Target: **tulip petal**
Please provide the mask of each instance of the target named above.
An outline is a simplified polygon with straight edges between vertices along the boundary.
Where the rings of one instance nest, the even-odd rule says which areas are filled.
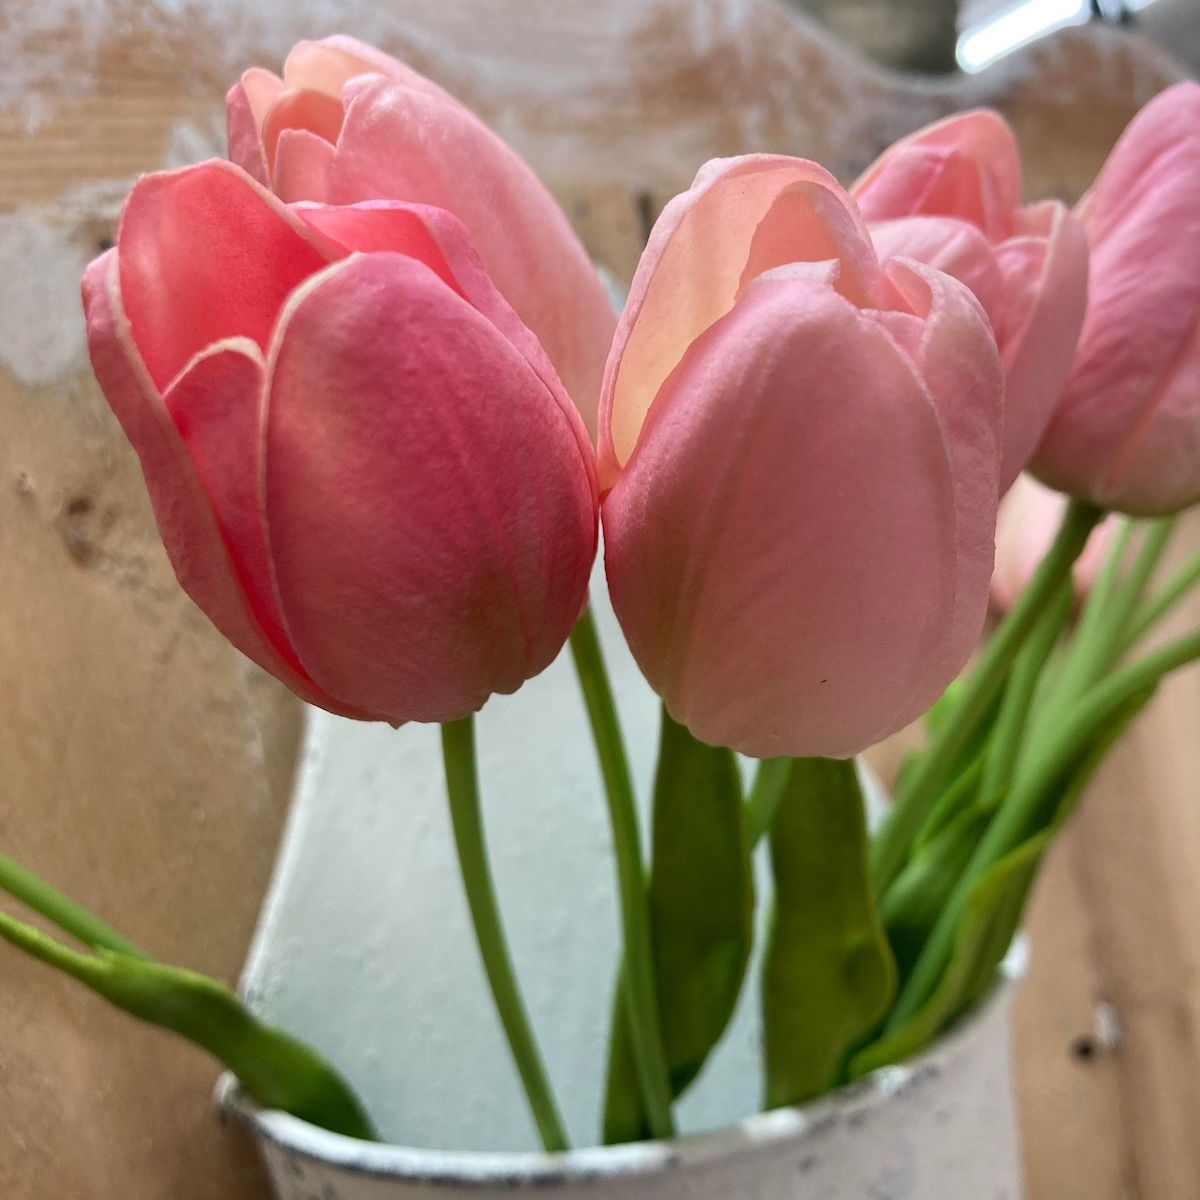
[[[1200,224],[1196,202],[1200,191],[1200,85],[1185,82],[1167,90],[1143,109],[1123,135],[1094,185],[1077,210],[1090,244],[1090,297],[1070,380],[1034,458],[1035,473],[1046,483],[1092,503],[1140,516],[1172,513],[1200,499],[1200,422],[1197,418],[1197,397],[1200,393]]]
[[[1004,276],[1006,313],[997,331],[1006,370],[1005,448],[1001,477],[1002,492],[1007,490],[1031,458],[1061,397],[1071,369],[1087,303],[1088,247],[1081,225],[1060,202],[1050,201],[1017,212],[1019,234],[996,247],[996,260]]]
[[[1003,449],[1005,379],[987,316],[967,286],[923,263],[897,259],[887,264],[887,271],[924,323],[920,350],[914,362],[939,413],[953,482],[956,556],[954,612],[945,627],[927,689],[917,693],[908,714],[913,719],[930,706],[967,659],[984,625],[989,581],[993,570],[996,517],[1001,490],[999,472]]]
[[[1188,80],[1162,91],[1141,109],[1121,135],[1093,185],[1077,206],[1076,215],[1083,221],[1093,244],[1100,244],[1123,225],[1137,218],[1142,206],[1153,207],[1171,198],[1160,193],[1184,191],[1189,167],[1196,170],[1195,145],[1200,138],[1200,83]]]
[[[206,495],[178,431],[137,354],[121,301],[116,251],[110,251],[90,264],[84,277],[83,296],[93,368],[108,401],[138,455],[163,542],[181,586],[220,631],[236,647],[307,701],[344,715],[364,715],[342,705],[318,689],[280,654],[252,613]]]
[[[318,90],[290,88],[281,93],[269,110],[261,127],[261,138],[265,159],[274,172],[279,138],[287,130],[304,130],[333,145],[337,140],[342,126],[343,110],[340,97],[328,95]]]
[[[856,297],[873,291],[881,277],[863,224],[833,177],[814,163],[782,156],[756,155],[711,162],[702,168],[690,190],[671,200],[656,223],[634,278],[609,359],[601,401],[599,453],[602,490],[611,485],[636,444],[639,432],[662,384],[694,339],[730,310],[755,275],[791,262],[838,260],[841,266],[839,289]]]
[[[914,216],[873,222],[869,227],[872,240],[881,262],[897,257],[911,258],[929,265],[961,281],[974,293],[990,319],[994,330],[1000,331],[1005,313],[1005,284],[992,244],[977,226],[957,218]]]
[[[327,198],[329,187],[329,174],[335,151],[334,146],[327,140],[305,129],[285,129],[280,134],[276,146],[271,183],[274,192],[284,204],[305,201],[322,202]]]
[[[291,290],[330,260],[314,243],[315,237],[273,196],[235,166],[217,159],[194,167],[144,176],[134,185],[123,211],[117,237],[121,294],[136,345],[154,384],[162,390],[197,353],[213,342],[247,336],[265,351],[278,311]]]
[[[1041,484],[1030,475],[1022,473],[1004,497],[998,514],[996,537],[996,562],[991,585],[991,599],[994,607],[1005,613],[1015,604],[1050,548],[1067,508],[1068,497]],[[1076,598],[1084,598],[1095,582],[1118,527],[1113,516],[1096,525],[1072,570]]]
[[[834,292],[802,278],[763,281],[697,339],[662,388],[624,471],[604,501],[606,564],[614,606],[639,665],[674,717],[703,740],[759,756],[850,756],[910,719],[917,698],[948,682],[953,672],[938,649],[955,605],[954,487],[938,413],[912,365],[882,327]]]
[[[283,90],[283,82],[277,76],[260,68],[249,68],[226,95],[228,157],[259,183],[268,187],[270,180],[270,170],[263,146],[260,131],[271,106]]]
[[[503,335],[424,264],[400,254],[354,255],[315,277],[288,301],[269,361],[265,478],[268,539],[286,628],[305,668],[323,687],[391,720],[453,721],[478,708],[491,692],[514,690],[556,656],[583,604],[595,540],[595,496],[574,430],[541,380]]]
[[[428,205],[383,201],[341,206],[298,205],[294,211],[301,219],[347,253],[388,251],[403,254],[424,263],[493,323],[517,349],[548,388],[576,433],[590,474],[594,469],[594,457],[583,421],[564,389],[540,342],[516,314],[490,279],[464,225],[451,212]]]
[[[344,86],[349,80],[363,75],[378,74],[432,94],[446,95],[437,85],[399,60],[366,43],[345,35],[334,35],[321,40],[298,42],[289,53],[284,66],[284,79],[290,87],[310,88],[324,91],[333,96],[341,96]]]
[[[1021,200],[1022,176],[1019,149],[1011,128],[998,113],[986,108],[953,115],[920,130],[888,148],[851,188],[851,193],[868,222],[917,215],[954,217],[972,222],[994,242],[1012,235],[1012,215]]]
[[[258,347],[246,339],[233,339],[208,347],[189,364],[162,399],[176,425],[220,529],[242,587],[257,620],[280,655],[301,670],[283,627],[274,592],[264,530],[260,494],[261,427],[266,364]]]
[[[357,90],[349,104],[330,178],[329,201],[340,204],[376,199],[402,200],[437,206],[455,214],[466,226],[492,280],[522,320],[538,338],[590,429],[594,429],[596,400],[616,318],[599,277],[557,203],[525,162],[461,104],[439,91],[381,79]]]

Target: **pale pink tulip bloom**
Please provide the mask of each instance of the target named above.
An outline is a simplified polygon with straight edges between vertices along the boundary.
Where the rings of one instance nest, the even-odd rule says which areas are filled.
[[[952,274],[972,289],[988,314],[1002,355],[1006,377],[1004,454],[1000,488],[1006,490],[1031,457],[1052,414],[1070,370],[1086,304],[1088,260],[1086,242],[1078,222],[1058,200],[1022,206],[1022,170],[1016,138],[1002,117],[990,110],[974,110],[939,121],[894,144],[851,188],[882,259],[903,254]]]
[[[594,430],[597,394],[615,322],[612,306],[595,269],[561,209],[530,167],[501,139],[461,103],[425,77],[387,54],[352,38],[340,36],[297,44],[287,57],[281,78],[259,67],[248,70],[226,96],[230,158],[288,202],[307,200],[339,205],[375,199],[401,200],[433,205],[454,213],[465,225],[494,283],[541,343],[590,429]]]
[[[1054,541],[1067,507],[1067,497],[1041,484],[1029,474],[1021,474],[1002,501],[999,510],[996,538],[996,559],[991,588],[992,605],[1001,613],[1010,609],[1029,582]],[[1075,598],[1082,601],[1094,585],[1113,537],[1115,525],[1110,517],[1094,529],[1073,568]]]
[[[536,340],[491,284],[459,221],[438,209],[403,203],[288,207],[230,163],[216,161],[140,179],[126,202],[114,248],[88,267],[83,288],[92,363],[105,395],[139,456],[165,546],[184,589],[235,646],[310,702],[344,715],[392,722],[453,720],[478,709],[492,692],[511,692],[555,658],[581,608],[597,540],[594,460],[585,429]]]
[[[903,726],[927,708],[965,663],[984,621],[991,572],[1001,450],[1003,374],[986,316],[966,286],[923,264],[898,259],[881,268],[854,204],[826,171],[802,159],[765,155],[711,162],[662,213],[638,268],[610,357],[601,399],[600,450],[607,571],[613,603],[637,662],[674,717],[701,739],[756,755],[852,755]]]
[[[1093,504],[1139,516],[1171,514],[1200,500],[1200,85],[1187,81],[1162,92],[1134,118],[1076,211],[1091,247],[1091,287],[1087,314],[1069,383],[1032,464],[1036,473],[1050,485]]]

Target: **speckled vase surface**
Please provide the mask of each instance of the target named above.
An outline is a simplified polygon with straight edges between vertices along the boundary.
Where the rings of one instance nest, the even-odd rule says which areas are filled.
[[[725,1130],[663,1142],[580,1150],[557,1156],[518,1152],[441,1151],[369,1144],[325,1132],[286,1114],[262,1110],[242,1095],[231,1078],[222,1081],[221,1103],[255,1132],[279,1200],[451,1200],[528,1195],[547,1200],[570,1197],[574,1200],[1018,1200],[1022,1196],[1009,1055],[1009,1028],[1013,980],[1001,983],[983,1007],[911,1064],[886,1070],[810,1105],[755,1116]]]

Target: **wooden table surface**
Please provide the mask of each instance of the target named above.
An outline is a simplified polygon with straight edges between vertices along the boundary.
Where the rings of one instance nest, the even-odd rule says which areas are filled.
[[[162,957],[235,979],[270,867],[293,767],[301,717],[293,700],[225,645],[178,590],[158,544],[135,462],[86,371],[76,290],[80,267],[111,235],[115,206],[133,173],[222,153],[222,91],[246,63],[276,64],[292,40],[342,29],[379,42],[460,94],[526,154],[561,199],[598,262],[627,281],[654,213],[710,156],[766,149],[808,155],[849,179],[891,139],[941,113],[983,102],[1001,107],[1023,139],[1030,196],[1080,194],[1133,111],[1180,72],[1153,48],[1113,31],[1069,31],[971,79],[928,80],[881,73],[769,0],[342,0],[81,3],[76,0],[0,0],[0,591],[0,729],[0,845],[92,905]],[[1019,1005],[1018,1068],[1030,1200],[1195,1200],[1200,1193],[1200,673],[1169,685],[1102,774],[1043,875],[1032,916],[1033,968]],[[196,1052],[129,1022],[49,973],[0,947],[0,1195],[7,1200],[254,1200],[266,1191],[244,1139],[210,1117],[207,1094],[216,1070]],[[1175,551],[1200,543],[1200,522],[1189,520]],[[875,758],[887,770],[896,748],[883,746]]]

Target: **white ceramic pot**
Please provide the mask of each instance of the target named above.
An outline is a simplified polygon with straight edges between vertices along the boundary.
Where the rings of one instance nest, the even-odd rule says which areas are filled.
[[[760,1006],[761,936],[734,1018],[703,1072],[675,1108],[682,1139],[667,1146],[582,1151],[553,1160],[531,1152],[537,1137],[484,979],[457,872],[441,776],[437,729],[411,725],[398,730],[313,712],[286,836],[242,985],[253,1010],[319,1049],[350,1081],[385,1138],[408,1148],[363,1146],[233,1099],[228,1102],[258,1131],[282,1198],[308,1200],[510,1194],[528,1187],[540,1196],[738,1198],[819,1197],[823,1200],[1011,1200],[1019,1194],[1007,1060],[1007,990],[917,1066],[803,1111],[754,1117],[763,1095]],[[513,696],[493,698],[479,717],[479,753],[489,847],[518,975],[571,1143],[591,1146],[600,1128],[614,973],[620,954],[611,844],[592,746],[576,680],[565,656]],[[650,795],[658,734],[658,706],[619,635],[598,568],[592,595],[643,810]],[[770,874],[764,845],[757,855],[760,926],[769,910]]]
[[[882,1070],[863,1082],[809,1105],[758,1115],[722,1131],[665,1142],[579,1150],[556,1156],[515,1152],[442,1151],[369,1144],[326,1132],[286,1114],[261,1109],[240,1092],[231,1076],[221,1082],[221,1104],[255,1133],[279,1200],[482,1200],[527,1194],[540,1200],[850,1200],[1020,1200],[1021,1182],[1012,1093],[1009,1030],[1014,981],[1007,978],[980,1009],[910,1065]]]

